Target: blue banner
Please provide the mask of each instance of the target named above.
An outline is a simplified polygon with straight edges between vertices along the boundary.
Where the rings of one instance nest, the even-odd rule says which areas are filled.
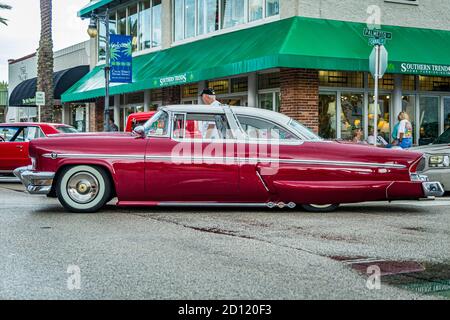
[[[120,83],[132,83],[132,37],[123,35],[114,35],[114,34],[110,36],[110,81]]]

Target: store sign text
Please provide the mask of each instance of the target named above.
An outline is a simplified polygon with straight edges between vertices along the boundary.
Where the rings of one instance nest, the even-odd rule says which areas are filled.
[[[401,66],[401,72],[403,73],[414,74],[426,74],[437,75],[450,76],[450,66],[426,64],[403,63],[402,63]]]
[[[159,83],[160,86],[167,86],[176,84],[185,83],[187,82],[187,74],[185,73],[180,75],[179,75],[160,78]]]

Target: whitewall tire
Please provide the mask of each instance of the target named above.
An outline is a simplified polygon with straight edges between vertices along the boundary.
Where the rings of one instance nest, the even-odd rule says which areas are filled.
[[[318,212],[316,213],[325,212],[331,212],[336,210],[339,206],[339,204],[328,204],[324,205],[308,204],[304,204],[306,205],[302,205],[302,208],[307,211],[310,212]]]
[[[79,213],[88,213],[95,212],[102,208],[107,202],[110,199],[112,190],[110,178],[103,168],[85,165],[78,166],[68,167],[62,170],[56,183],[56,190],[57,196],[60,202],[68,211]]]

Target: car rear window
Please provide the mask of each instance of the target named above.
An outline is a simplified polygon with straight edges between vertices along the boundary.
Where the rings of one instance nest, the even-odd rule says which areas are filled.
[[[70,126],[57,126],[56,128],[59,132],[64,133],[78,133],[78,131],[74,128]]]

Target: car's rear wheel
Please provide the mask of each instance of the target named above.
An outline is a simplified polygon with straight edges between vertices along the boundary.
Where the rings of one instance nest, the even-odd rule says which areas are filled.
[[[80,213],[90,213],[95,212],[102,208],[110,198],[112,190],[110,178],[103,168],[83,165],[64,168],[62,172],[59,174],[59,178],[56,182],[56,193],[59,200],[64,207],[71,212]]]
[[[305,204],[301,207],[305,210],[309,212],[314,212],[318,213],[331,212],[335,210],[339,207],[339,204],[327,204],[323,205],[311,204]]]

